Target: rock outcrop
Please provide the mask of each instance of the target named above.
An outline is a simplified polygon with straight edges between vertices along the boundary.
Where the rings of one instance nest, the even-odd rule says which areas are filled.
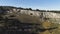
[[[60,24],[60,16],[59,11],[51,11],[37,10],[33,10],[29,9],[31,10],[27,9],[20,8],[12,7],[0,7],[0,11],[1,9],[0,14],[0,31],[2,34],[60,34],[59,31],[60,33],[60,26],[59,28]],[[3,33],[3,32],[4,32],[5,33]]]

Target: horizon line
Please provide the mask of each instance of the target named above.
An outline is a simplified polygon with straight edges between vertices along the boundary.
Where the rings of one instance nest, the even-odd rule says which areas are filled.
[[[15,7],[20,8],[18,7],[23,8],[30,8],[34,10],[38,9],[41,10],[52,11],[60,11],[60,9],[55,10],[57,9],[44,9],[36,8],[26,7],[16,6],[12,6],[10,7]],[[0,5],[1,6],[6,6],[4,5]],[[8,6],[10,5],[5,5]]]

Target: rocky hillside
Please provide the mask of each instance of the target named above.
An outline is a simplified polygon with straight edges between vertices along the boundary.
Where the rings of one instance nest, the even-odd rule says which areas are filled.
[[[0,31],[2,34],[60,34],[60,24],[59,23],[60,23],[59,17],[60,18],[60,14],[59,14],[59,11],[45,11],[45,10],[39,10],[37,9],[37,10],[33,10],[31,8],[26,8],[25,9],[20,7],[20,8],[17,8],[17,7],[12,7],[12,6],[0,6]],[[38,12],[35,12],[35,14],[37,14],[38,15],[38,13],[39,13],[40,16],[38,17],[37,16],[33,16],[33,14],[32,13],[28,15],[28,14],[25,13],[19,13],[20,11],[18,11],[17,9],[20,9],[20,10],[29,10],[31,12],[31,11],[38,11]],[[16,11],[13,11],[13,9],[16,9]],[[10,12],[12,12],[11,14]],[[27,12],[28,12],[28,11]],[[33,12],[34,13],[34,12]],[[40,12],[40,13],[39,12]],[[4,33],[3,32],[4,32]]]

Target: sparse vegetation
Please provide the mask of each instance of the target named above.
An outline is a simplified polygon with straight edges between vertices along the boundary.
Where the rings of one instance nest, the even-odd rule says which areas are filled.
[[[56,24],[56,23],[48,22],[48,21],[45,21],[49,19],[43,18],[46,19],[44,22],[42,22],[40,21],[41,19],[39,17],[36,17],[36,16],[32,16],[33,14],[30,15],[27,15],[27,14],[19,14],[19,15],[17,13],[13,12],[14,13],[8,14],[5,12],[4,11],[6,11],[6,10],[11,10],[11,9],[16,8],[17,9],[16,7],[10,7],[9,5],[7,8],[6,6],[0,6],[0,10],[3,11],[3,12],[0,13],[0,27],[2,27],[2,28],[0,28],[0,30],[1,30],[0,33],[2,30],[9,30],[10,29],[10,30],[14,30],[15,29],[15,31],[18,30],[21,28],[23,31],[26,26],[26,28],[29,28],[33,30],[31,32],[28,32],[31,33],[31,32],[37,33],[38,32],[39,34],[60,34],[60,24]],[[41,11],[44,12],[45,10],[39,10],[38,8],[37,11]],[[33,10],[30,7],[29,10]],[[4,15],[10,15],[8,17]],[[55,12],[59,13],[56,10]],[[23,8],[21,8],[22,10]],[[13,27],[15,27],[13,28]],[[19,8],[20,9],[20,8]],[[28,9],[27,9],[28,10]],[[53,12],[53,11],[52,11]],[[9,27],[9,28],[8,27]],[[7,28],[8,28],[8,29]],[[19,33],[20,33],[20,32]]]

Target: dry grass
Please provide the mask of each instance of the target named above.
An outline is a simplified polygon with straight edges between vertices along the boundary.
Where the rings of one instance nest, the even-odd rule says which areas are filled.
[[[38,19],[41,19],[35,16],[32,16],[24,14],[20,14],[22,15],[17,16],[17,20],[18,18],[21,22],[28,23],[40,23],[40,20]]]
[[[50,27],[52,23],[51,23],[47,21],[46,21],[42,23],[42,27],[46,29],[50,28]]]

